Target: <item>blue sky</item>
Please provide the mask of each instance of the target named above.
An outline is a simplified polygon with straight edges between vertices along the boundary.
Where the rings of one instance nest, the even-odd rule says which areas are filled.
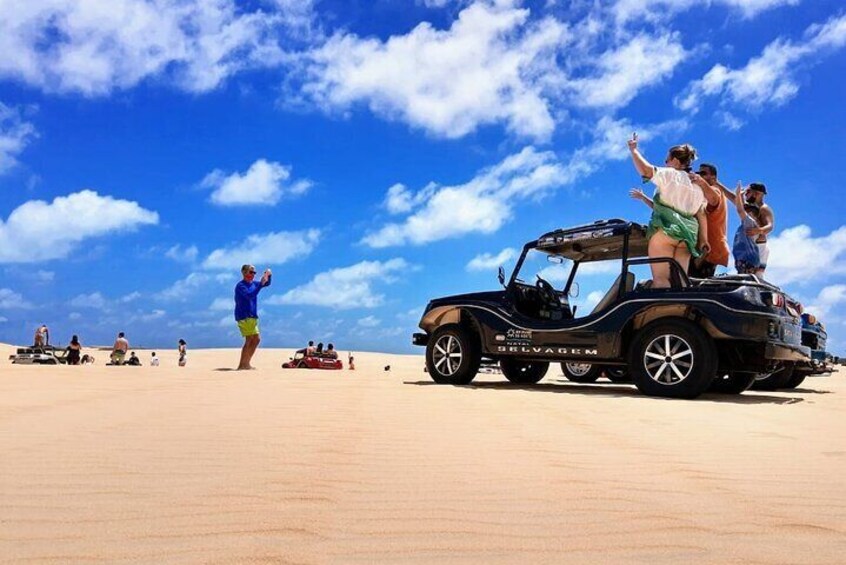
[[[496,264],[513,264],[512,250],[549,229],[609,217],[648,221],[647,209],[626,197],[639,182],[624,147],[627,135],[638,130],[646,156],[660,164],[668,145],[688,141],[699,149],[701,160],[716,163],[723,183],[765,181],[777,219],[768,276],[825,319],[835,351],[846,350],[846,234],[839,176],[846,120],[846,12],[840,2],[820,0],[618,0],[614,1],[294,0],[123,0],[107,3],[38,0],[0,12],[0,165],[0,342],[26,343],[42,321],[51,327],[53,340],[64,343],[76,332],[88,344],[108,343],[123,329],[134,344],[167,348],[183,337],[194,347],[239,345],[230,299],[243,261],[274,269],[274,284],[261,295],[262,334],[266,345],[295,346],[308,339],[335,342],[340,349],[411,352],[410,337],[428,298],[496,287]],[[582,281],[580,301],[587,308],[609,285],[614,275],[599,270]]]

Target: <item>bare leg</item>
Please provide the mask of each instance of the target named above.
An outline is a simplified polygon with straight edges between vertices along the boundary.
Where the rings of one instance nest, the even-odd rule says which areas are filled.
[[[238,366],[238,370],[245,370],[249,368],[249,360],[252,355],[250,351],[252,336],[245,337],[244,345],[242,347],[239,365]]]
[[[261,340],[258,334],[254,336],[251,336],[253,341],[251,346],[247,360],[247,368],[254,369],[254,368],[251,364],[252,357],[253,357],[258,347]]]
[[[690,252],[687,246],[679,241],[679,244],[675,251],[674,255],[674,259],[678,262],[684,272],[687,273],[689,269],[689,265],[692,257]]]
[[[652,236],[649,241],[648,248],[648,254],[649,258],[673,258],[677,248],[678,242],[665,234],[662,230],[658,230]],[[670,288],[670,266],[666,263],[655,263],[650,265],[653,278],[652,288]]]

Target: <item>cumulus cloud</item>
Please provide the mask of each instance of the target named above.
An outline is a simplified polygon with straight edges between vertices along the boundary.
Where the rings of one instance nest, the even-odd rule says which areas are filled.
[[[395,258],[387,261],[364,261],[347,267],[337,268],[317,274],[309,283],[294,288],[281,295],[276,295],[265,301],[266,304],[289,305],[312,305],[339,309],[372,308],[379,306],[384,302],[384,296],[373,289],[375,284],[396,282],[396,274],[408,270],[411,266],[402,258]]]
[[[178,244],[169,248],[165,253],[165,257],[181,263],[194,263],[197,259],[199,251],[195,245],[184,247]]]
[[[37,135],[34,125],[24,119],[24,110],[19,107],[11,107],[0,102],[0,174],[5,173],[17,164],[16,158]]]
[[[572,80],[567,88],[574,90],[573,103],[579,106],[612,109],[628,105],[641,89],[650,85],[659,84],[661,80],[670,76],[677,65],[683,61],[687,53],[682,45],[678,34],[651,35],[644,33],[640,33],[619,46],[611,48],[598,56],[594,69],[589,76]]]
[[[431,184],[418,195],[408,194],[407,198],[412,214],[401,223],[391,223],[364,237],[363,243],[378,248],[410,243],[419,245],[468,233],[492,233],[499,229],[512,215],[512,204],[514,200],[540,196],[561,185],[562,168],[553,152],[541,152],[532,147],[528,147],[506,158],[498,164],[482,171],[472,180],[463,185],[440,187]]]
[[[109,306],[109,301],[105,298],[101,292],[97,291],[91,293],[78,295],[71,299],[68,303],[71,307],[78,308],[86,308],[103,310]]]
[[[814,238],[810,226],[800,225],[785,230],[769,239],[770,255],[765,278],[779,285],[794,283],[804,284],[830,276],[846,273],[846,226],[842,226],[827,235]]]
[[[137,202],[116,199],[109,196],[100,196],[96,191],[84,190],[70,195],[55,198],[51,203],[39,200],[28,201],[12,211],[6,220],[0,220],[0,263],[29,263],[65,257],[82,242],[88,239],[116,232],[132,231],[141,226],[158,224],[158,213],[142,208]]]
[[[637,18],[643,18],[653,21],[668,17],[695,7],[702,7],[703,3],[701,0],[618,0],[612,5],[611,12],[618,23],[624,23]],[[799,4],[799,0],[710,0],[708,3],[726,6],[748,19],[753,17],[764,11],[783,6],[794,6]]]
[[[222,170],[214,170],[205,177],[201,183],[202,187],[212,189],[211,200],[214,204],[222,206],[255,205],[276,205],[282,197],[296,197],[304,194],[311,188],[312,184],[310,180],[299,180],[291,182],[291,167],[283,165],[277,162],[269,162],[264,159],[259,159],[252,164],[244,174],[236,172],[228,175]]]
[[[381,320],[372,315],[371,315],[361,318],[357,321],[357,325],[363,328],[373,328],[378,326],[381,324]]]
[[[735,105],[751,111],[758,111],[767,106],[781,106],[795,96],[799,89],[796,73],[800,69],[815,63],[820,55],[842,48],[846,43],[846,14],[831,18],[823,24],[816,24],[809,27],[800,41],[778,39],[766,46],[760,55],[749,60],[743,68],[733,69],[721,64],[714,65],[701,79],[693,81],[676,101],[679,108],[686,111],[696,111],[707,97],[719,97],[723,105]]]
[[[234,309],[234,297],[226,298],[219,297],[213,300],[208,309],[212,311],[225,311]]]
[[[156,298],[167,301],[185,301],[201,292],[201,291],[215,280],[211,274],[202,272],[192,272],[184,278],[175,282],[170,286],[157,293]]]
[[[506,0],[494,2],[478,1],[462,10],[449,29],[441,30],[424,21],[405,35],[395,35],[384,41],[341,32],[308,53],[304,61],[304,83],[300,94],[309,102],[328,112],[345,111],[357,104],[367,105],[375,114],[392,119],[398,119],[438,136],[457,139],[485,124],[502,123],[517,134],[542,138],[549,136],[555,126],[550,104],[543,97],[545,74],[557,72],[556,54],[568,40],[567,26],[550,17],[531,22],[529,10],[517,7],[518,2]]]
[[[48,91],[77,92],[87,95],[105,95],[116,89],[129,88],[150,77],[166,77],[183,89],[195,92],[209,91],[240,70],[278,64],[286,56],[279,44],[281,38],[295,38],[309,31],[312,24],[311,1],[279,0],[261,3],[266,11],[246,9],[234,0],[113,0],[109,2],[81,2],[70,0],[41,0],[24,4],[17,2],[0,2],[0,52],[15,55],[0,58],[0,77],[16,79]]]
[[[806,311],[818,317],[825,323],[830,324],[830,317],[836,308],[846,303],[846,284],[838,284],[829,286],[823,288],[818,294],[805,308]]]
[[[627,159],[626,140],[636,128],[643,140],[672,133],[677,135],[685,130],[686,124],[680,121],[670,121],[652,125],[636,126],[627,120],[604,117],[596,125],[591,142],[573,152],[568,161],[563,163],[552,151],[540,151],[530,146],[504,159],[498,164],[482,170],[470,181],[462,185],[444,186],[433,183],[414,193],[404,185],[396,184],[389,188],[385,201],[386,208],[393,214],[408,213],[402,222],[391,222],[365,236],[361,242],[376,249],[409,243],[419,245],[471,233],[494,233],[512,217],[514,205],[523,200],[540,198],[560,188],[592,174],[608,161]]]
[[[0,288],[0,309],[14,309],[16,308],[23,309],[31,307],[31,304],[25,300],[21,294],[8,288]]]
[[[202,265],[207,269],[239,269],[244,264],[253,264],[259,267],[270,265],[280,265],[293,259],[309,255],[318,243],[321,235],[320,229],[291,232],[274,232],[250,235],[243,241],[230,246],[214,250],[207,256]]]
[[[475,256],[466,266],[466,271],[482,271],[495,269],[516,257],[518,253],[516,249],[512,248],[505,248],[497,254],[493,255],[489,253],[485,253]]]

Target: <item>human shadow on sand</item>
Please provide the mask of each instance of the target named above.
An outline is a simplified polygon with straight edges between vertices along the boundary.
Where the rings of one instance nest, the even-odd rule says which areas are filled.
[[[524,385],[507,382],[482,382],[465,385],[454,385],[458,388],[479,390],[510,391],[517,390],[539,392],[573,394],[588,396],[623,397],[640,398],[662,401],[678,401],[678,399],[645,396],[632,386],[612,384],[577,384],[564,380],[553,382],[546,382],[533,385]],[[732,395],[726,394],[706,393],[695,400],[699,402],[713,402],[737,404],[775,404],[784,405],[804,402],[803,398],[787,396],[777,396],[763,395],[757,392],[753,394]],[[438,384],[431,381],[404,381],[404,384],[420,386],[448,386]]]

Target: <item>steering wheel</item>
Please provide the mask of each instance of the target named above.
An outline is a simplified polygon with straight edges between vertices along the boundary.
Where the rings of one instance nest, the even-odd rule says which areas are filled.
[[[536,287],[539,297],[543,299],[545,303],[553,305],[559,305],[559,299],[552,285],[538,275],[536,283]]]

